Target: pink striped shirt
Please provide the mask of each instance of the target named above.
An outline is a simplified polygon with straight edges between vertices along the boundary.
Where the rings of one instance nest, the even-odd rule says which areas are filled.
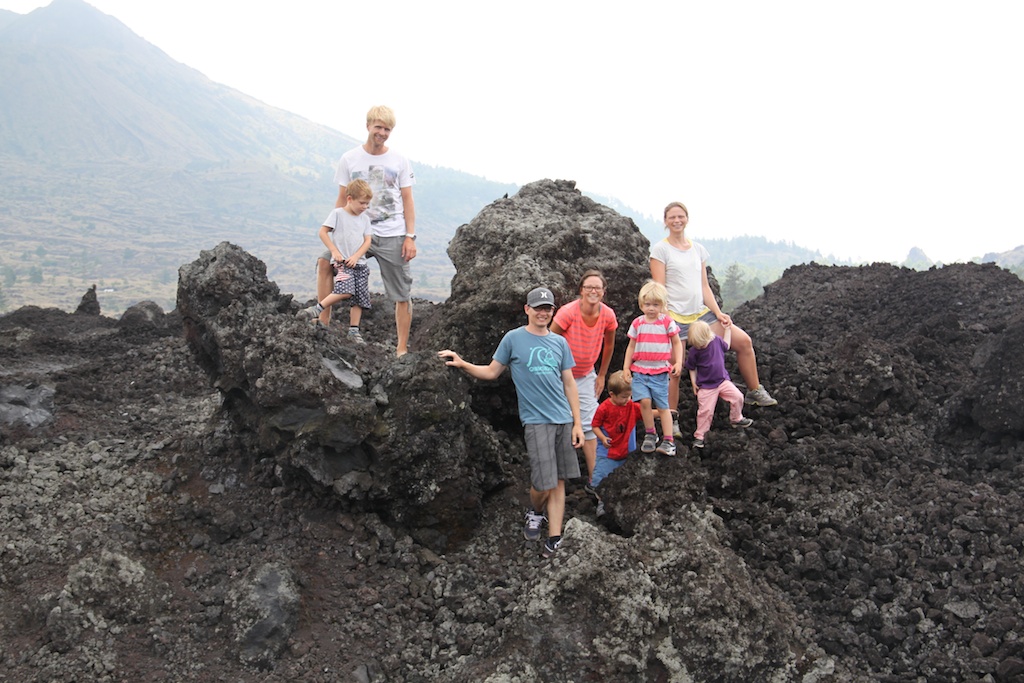
[[[671,370],[672,348],[672,337],[679,335],[679,327],[669,315],[661,314],[655,322],[647,322],[645,315],[640,315],[631,323],[627,336],[636,341],[629,372],[645,374],[662,374]]]
[[[571,349],[576,365],[573,369],[573,376],[578,379],[593,371],[602,349],[606,331],[617,329],[617,321],[613,310],[602,302],[600,306],[598,319],[593,326],[587,325],[580,311],[580,300],[576,299],[558,309],[554,317],[554,322],[563,330],[563,334]]]

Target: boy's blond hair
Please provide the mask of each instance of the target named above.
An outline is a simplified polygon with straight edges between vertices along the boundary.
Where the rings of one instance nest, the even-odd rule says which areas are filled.
[[[631,384],[625,380],[624,373],[620,370],[613,373],[608,377],[607,384],[607,389],[610,394],[620,395],[631,389]]]
[[[364,199],[372,199],[373,195],[372,189],[366,181],[361,179],[353,179],[346,187],[345,191],[347,196],[353,199],[359,200]]]
[[[668,295],[665,286],[653,280],[649,280],[642,287],[638,296],[638,305],[642,308],[645,302],[658,303],[663,312],[667,308],[668,302]]]
[[[687,341],[690,345],[700,349],[706,348],[715,336],[709,325],[705,321],[697,320],[689,325],[687,333]]]
[[[396,118],[394,113],[389,107],[382,105],[378,105],[371,108],[367,113],[366,122],[367,126],[371,125],[374,121],[380,121],[384,123],[387,128],[394,128],[396,124]]]

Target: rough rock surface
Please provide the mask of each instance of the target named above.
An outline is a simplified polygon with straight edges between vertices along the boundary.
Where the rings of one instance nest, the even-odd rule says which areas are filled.
[[[291,296],[280,296],[275,285],[266,280],[265,265],[239,248],[225,242],[180,270],[178,305],[190,346],[222,395],[225,413],[234,419],[250,448],[274,459],[276,478],[288,483],[300,474],[356,511],[383,511],[391,521],[408,527],[420,541],[441,552],[477,527],[484,496],[503,484],[501,450],[493,432],[467,410],[462,381],[428,353],[410,354],[393,363],[382,344],[361,345],[312,327],[308,319],[296,318]]]
[[[578,481],[570,486],[565,546],[547,561],[521,535],[527,476],[519,432],[503,418],[492,429],[479,402],[515,405],[508,386],[483,387],[440,365],[423,341],[442,333],[463,298],[438,306],[417,305],[414,354],[393,360],[393,321],[383,301],[366,318],[367,347],[348,346],[336,327],[319,335],[294,318],[295,305],[267,282],[258,261],[225,244],[183,268],[180,311],[126,314],[122,320],[27,308],[0,317],[0,380],[6,387],[53,387],[52,418],[38,425],[3,424],[0,452],[0,680],[23,681],[611,681],[987,681],[1023,681],[1024,515],[1019,352],[1024,283],[994,266],[959,265],[919,272],[882,265],[861,268],[797,267],[733,315],[755,338],[764,382],[780,400],[778,408],[750,410],[753,428],[728,431],[722,407],[703,452],[631,459],[601,485],[610,512],[599,519]],[[571,187],[546,181],[482,211],[479,224],[497,207],[571,226]],[[610,279],[618,298],[631,301],[645,273],[646,243],[621,252],[620,280]],[[506,256],[532,249],[538,276],[577,260],[532,241],[524,224]],[[429,516],[436,500],[461,509],[457,534]],[[486,360],[498,340],[447,339]],[[629,244],[635,228],[609,221],[609,239]],[[510,294],[509,326],[521,323],[521,295]],[[327,428],[329,407],[360,419]],[[337,461],[356,477],[334,477]]]
[[[94,284],[83,296],[75,312],[80,315],[101,315],[101,310],[96,291],[98,287]]]
[[[525,323],[524,306],[528,291],[540,285],[551,289],[560,305],[577,298],[579,278],[592,267],[601,270],[611,285],[604,300],[615,312],[619,323],[613,367],[619,366],[626,347],[628,325],[639,313],[636,294],[649,275],[646,255],[650,244],[631,220],[581,194],[570,180],[545,180],[526,185],[516,195],[494,201],[468,224],[459,227],[447,250],[456,269],[451,296],[434,319],[424,343],[434,349],[453,348],[470,362],[487,364],[502,334]],[[514,430],[520,424],[509,372],[495,382],[471,387],[475,411],[497,424]],[[501,401],[500,396],[512,396],[512,401]]]

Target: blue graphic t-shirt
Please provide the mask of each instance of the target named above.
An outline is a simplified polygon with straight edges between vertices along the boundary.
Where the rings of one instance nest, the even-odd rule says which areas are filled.
[[[566,397],[561,374],[563,370],[572,369],[575,363],[567,342],[562,336],[552,333],[542,336],[531,334],[524,325],[505,334],[494,354],[493,358],[510,369],[517,393],[520,417],[523,424],[569,424],[573,422],[571,409]]]

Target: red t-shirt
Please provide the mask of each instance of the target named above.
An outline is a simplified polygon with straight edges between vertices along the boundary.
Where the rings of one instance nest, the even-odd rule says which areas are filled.
[[[615,405],[609,397],[599,405],[592,421],[592,426],[594,430],[601,428],[611,441],[608,451],[608,458],[615,460],[624,459],[628,454],[628,447],[630,436],[635,429],[637,422],[641,417],[641,411],[639,402],[630,402],[621,406]]]

